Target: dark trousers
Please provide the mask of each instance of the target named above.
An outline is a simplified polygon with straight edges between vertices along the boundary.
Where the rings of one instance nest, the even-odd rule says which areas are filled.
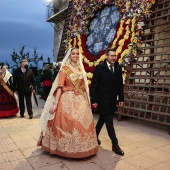
[[[52,86],[43,86],[43,98],[46,102],[46,100],[50,92]]]
[[[104,124],[105,123],[108,134],[112,142],[113,146],[117,146],[118,144],[118,140],[116,136],[115,130],[113,124],[113,115],[110,115],[106,116],[100,115],[98,121],[96,125],[96,130],[97,138]]]
[[[31,93],[29,94],[18,94],[19,98],[19,105],[20,111],[20,115],[24,115],[25,110],[25,106],[24,99],[26,100],[26,104],[27,110],[29,116],[33,115],[32,106],[31,97]]]

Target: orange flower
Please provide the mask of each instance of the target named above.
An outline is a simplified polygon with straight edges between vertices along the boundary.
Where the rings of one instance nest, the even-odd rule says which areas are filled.
[[[133,55],[136,56],[137,55],[137,51],[135,50],[133,50]]]
[[[150,1],[153,3],[151,4],[155,4],[155,0]]]
[[[137,47],[140,48],[141,46],[140,42],[139,44],[138,42]]]

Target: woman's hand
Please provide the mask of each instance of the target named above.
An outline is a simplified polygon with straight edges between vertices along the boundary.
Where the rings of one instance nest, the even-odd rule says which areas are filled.
[[[51,112],[53,114],[57,109],[57,103],[53,104],[53,105],[50,110],[50,114]]]

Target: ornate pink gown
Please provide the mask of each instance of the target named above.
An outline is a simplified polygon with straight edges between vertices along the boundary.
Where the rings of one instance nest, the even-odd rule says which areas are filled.
[[[56,112],[50,116],[50,121],[49,119],[46,127],[45,136],[41,135],[38,144],[42,149],[51,153],[51,154],[55,154],[66,157],[77,158],[81,158],[90,156],[96,154],[98,151],[98,147],[95,129],[94,128],[94,123],[90,105],[87,98],[85,91],[83,77],[81,73],[74,73],[68,66],[64,66],[59,74],[59,85],[54,93],[54,96],[58,88],[62,88],[62,93],[58,103],[58,106]]]

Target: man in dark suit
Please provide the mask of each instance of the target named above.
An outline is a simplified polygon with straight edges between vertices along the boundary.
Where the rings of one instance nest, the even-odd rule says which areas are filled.
[[[119,98],[119,105],[122,106],[123,104],[124,99],[123,86],[122,71],[121,67],[117,61],[116,62],[117,58],[115,49],[106,49],[106,55],[105,53],[106,58],[103,63],[96,66],[94,71],[93,76],[91,83],[90,92],[92,106],[95,108],[100,115],[98,121],[96,125],[96,129],[97,139],[104,124],[105,123],[108,134],[112,142],[112,151],[119,155],[124,155],[124,153],[120,147],[119,148],[118,141],[113,124],[113,115],[115,111],[116,107],[117,99],[117,95]],[[101,142],[98,138],[98,143],[100,146]]]
[[[52,85],[52,71],[50,69],[50,65],[48,64],[46,64],[44,69],[43,72],[42,76],[40,80],[40,81],[43,85],[43,98],[46,102],[46,100],[50,92]]]
[[[24,117],[25,108],[24,99],[24,97],[26,101],[26,105],[29,117],[31,120],[33,117],[32,104],[31,100],[31,96],[32,92],[35,93],[34,76],[32,70],[28,68],[28,61],[25,59],[24,58],[21,62],[21,66],[14,72],[14,81],[13,85],[14,91],[18,93],[19,100],[20,116],[23,117]]]

